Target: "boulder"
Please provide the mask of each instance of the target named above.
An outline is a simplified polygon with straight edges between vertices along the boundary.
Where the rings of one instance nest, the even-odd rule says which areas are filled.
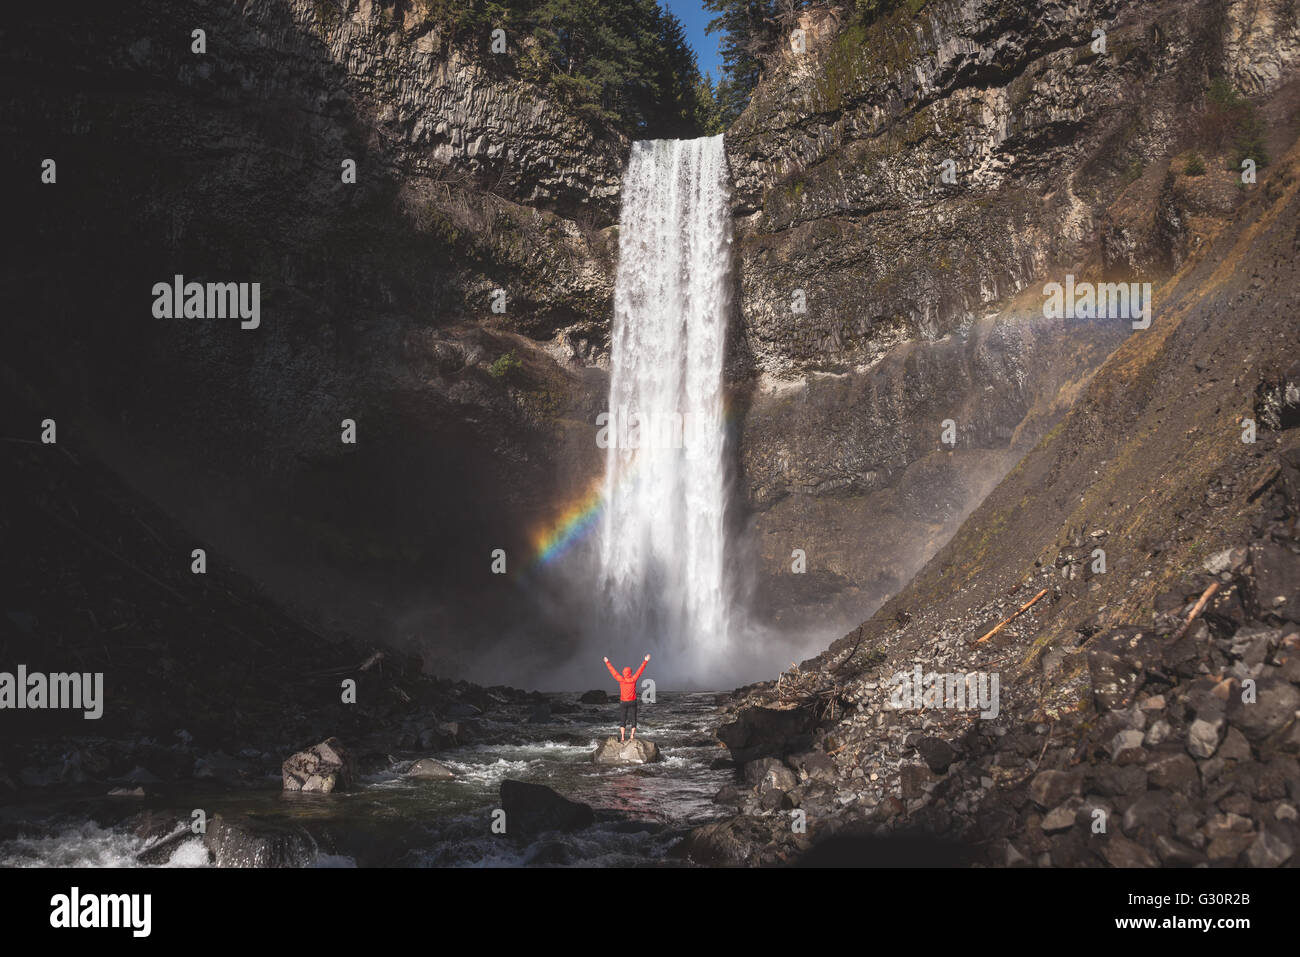
[[[407,777],[420,780],[449,780],[454,778],[456,774],[449,768],[432,758],[425,758],[415,762],[407,772]]]
[[[282,765],[283,790],[330,793],[336,790],[345,790],[352,787],[354,778],[352,763],[350,757],[338,739],[331,737],[325,741],[286,759]]]
[[[306,833],[296,828],[288,828],[251,820],[230,820],[217,813],[208,823],[203,842],[217,867],[261,868],[266,867],[303,867],[315,859],[315,844]]]
[[[592,761],[599,765],[645,764],[660,761],[662,757],[659,749],[655,743],[641,737],[620,742],[617,737],[608,736],[598,745],[592,756]]]
[[[591,690],[581,695],[580,702],[584,704],[604,704],[608,703],[610,699],[610,695],[602,690]]]
[[[1140,688],[1145,670],[1160,663],[1160,651],[1158,643],[1150,632],[1137,627],[1121,627],[1093,639],[1086,654],[1095,707],[1101,712],[1124,707],[1132,701]]]
[[[506,815],[506,832],[509,836],[528,838],[547,831],[572,831],[590,826],[594,821],[594,812],[590,806],[570,800],[542,785],[506,779],[502,781],[500,792],[501,806]]]
[[[733,759],[741,764],[769,755],[783,756],[794,751],[806,750],[811,742],[814,719],[809,708],[778,709],[758,707],[740,709],[733,721],[719,728],[717,736],[730,751]]]
[[[751,787],[757,787],[761,794],[774,790],[785,792],[793,789],[798,783],[797,777],[781,760],[774,758],[763,758],[744,765],[743,780]]]

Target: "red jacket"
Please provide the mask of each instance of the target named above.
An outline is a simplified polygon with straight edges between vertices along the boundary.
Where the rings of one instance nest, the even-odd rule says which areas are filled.
[[[610,662],[606,660],[606,666],[620,686],[620,701],[631,701],[636,699],[636,684],[645,668],[647,662],[643,660],[641,666],[630,678],[626,678],[616,670]]]

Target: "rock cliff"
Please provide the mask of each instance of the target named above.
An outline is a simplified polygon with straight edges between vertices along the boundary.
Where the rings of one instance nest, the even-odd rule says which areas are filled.
[[[1240,157],[1212,121],[1217,108],[1205,94],[1213,81],[1255,100],[1269,130],[1293,109],[1299,35],[1293,7],[1286,3],[1041,3],[1017,7],[988,0],[906,3],[866,27],[833,10],[808,31],[807,53],[784,52],[726,138],[736,193],[740,318],[733,352],[739,404],[747,409],[739,452],[768,616],[791,628],[829,631],[858,620],[909,579],[1001,477],[1056,423],[1102,360],[1132,332],[1128,322],[1045,320],[1043,286],[1067,278],[1157,283],[1172,273],[1212,230],[1232,218],[1247,196],[1221,168]],[[1182,174],[1193,150],[1211,153],[1217,175],[1200,179]],[[793,549],[807,553],[807,574],[790,575]],[[955,425],[955,442],[942,444],[945,421]],[[1287,133],[1264,145],[1285,150]]]

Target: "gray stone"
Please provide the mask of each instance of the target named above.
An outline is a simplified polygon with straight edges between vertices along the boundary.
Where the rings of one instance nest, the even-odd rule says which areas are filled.
[[[616,736],[608,736],[600,743],[592,755],[592,762],[601,765],[623,765],[652,763],[662,760],[659,748],[654,742],[642,737],[630,738],[621,742]]]
[[[1057,806],[1069,797],[1080,794],[1082,787],[1082,774],[1078,772],[1057,770],[1044,770],[1035,775],[1030,784],[1030,795],[1036,804],[1043,809]]]
[[[1121,766],[1141,763],[1145,757],[1145,753],[1142,747],[1144,736],[1141,731],[1131,729],[1120,732],[1114,736],[1111,745],[1111,753],[1114,763]]]
[[[425,758],[415,762],[406,773],[408,777],[421,780],[449,780],[455,778],[455,774],[450,768],[431,758]]]
[[[1252,867],[1273,868],[1282,866],[1286,861],[1290,859],[1294,852],[1290,844],[1267,830],[1261,830],[1255,840],[1246,851],[1246,857]]]
[[[1212,722],[1200,719],[1196,719],[1189,727],[1187,737],[1187,751],[1196,758],[1206,759],[1214,755],[1219,743],[1219,736],[1224,724],[1221,720]]]

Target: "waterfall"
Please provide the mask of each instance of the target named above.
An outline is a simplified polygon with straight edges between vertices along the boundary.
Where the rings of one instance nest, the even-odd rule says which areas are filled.
[[[600,547],[600,571],[608,613],[624,647],[667,653],[658,666],[679,678],[710,674],[726,654],[733,627],[724,517],[727,489],[723,369],[729,297],[730,230],[729,195],[723,137],[634,142],[624,180],[612,335],[608,441]]]

